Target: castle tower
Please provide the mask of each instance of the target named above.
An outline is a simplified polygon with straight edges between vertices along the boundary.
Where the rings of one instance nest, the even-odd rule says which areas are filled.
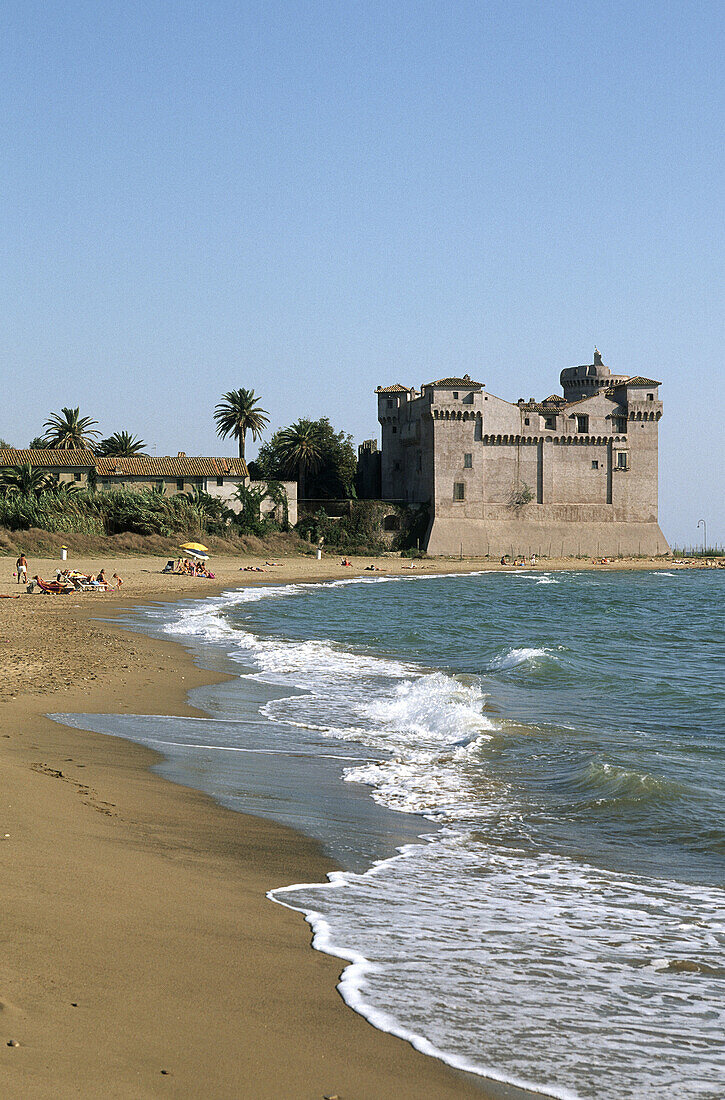
[[[626,380],[627,375],[613,375],[607,366],[603,364],[601,355],[595,346],[592,364],[576,366],[564,369],[560,375],[560,381],[567,403],[593,396],[598,392]]]

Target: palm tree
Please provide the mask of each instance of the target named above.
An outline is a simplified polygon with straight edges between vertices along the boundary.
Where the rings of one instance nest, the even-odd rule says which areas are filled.
[[[239,446],[239,457],[244,460],[246,433],[250,431],[254,442],[269,422],[267,411],[257,407],[260,399],[255,397],[254,391],[241,388],[223,394],[223,400],[215,407],[214,418],[217,423],[217,435],[224,437],[231,435],[237,438]]]
[[[97,450],[99,456],[128,457],[143,454],[146,445],[144,441],[125,431],[114,433],[110,436],[101,440]]]
[[[51,488],[52,484],[49,478],[43,471],[28,464],[24,464],[7,468],[0,473],[0,494],[7,497],[21,494],[36,495]]]
[[[319,469],[322,461],[322,443],[318,424],[304,418],[277,433],[276,439],[277,449],[286,472],[297,476],[299,484],[299,497],[304,499],[304,484],[306,475]]]
[[[76,495],[81,491],[81,487],[74,482],[63,481],[48,486],[48,490],[52,492],[54,496],[63,499]]]
[[[46,432],[44,440],[47,447],[53,449],[93,449],[94,440],[100,433],[95,429],[96,421],[89,417],[79,417],[79,409],[62,408],[61,413],[52,415],[43,425]]]

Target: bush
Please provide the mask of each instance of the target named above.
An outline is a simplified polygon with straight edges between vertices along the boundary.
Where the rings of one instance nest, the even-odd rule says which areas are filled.
[[[350,554],[375,556],[390,550],[412,547],[424,537],[428,521],[428,509],[424,508],[393,506],[377,501],[364,500],[346,502],[347,514],[337,517],[328,515],[324,508],[320,508],[316,513],[303,517],[296,527],[302,537],[307,537],[316,543],[322,539],[326,547]],[[399,520],[399,529],[386,538],[383,527],[385,517],[391,515],[391,508]]]

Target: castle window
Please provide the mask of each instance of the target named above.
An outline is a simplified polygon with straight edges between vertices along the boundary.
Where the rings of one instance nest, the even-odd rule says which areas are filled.
[[[589,419],[588,415],[577,415],[576,419],[577,433],[582,434],[587,434],[589,430]]]
[[[74,479],[77,483],[81,481],[81,473],[79,472],[75,472],[74,475]]]
[[[591,467],[592,465],[592,469],[596,470],[599,469],[599,464],[598,460],[592,460]]]
[[[394,404],[393,399],[389,398],[388,398],[386,402],[386,405],[388,409],[392,409]]]
[[[464,453],[464,468],[468,469],[472,469],[472,453]]]
[[[556,416],[547,416],[545,419],[545,428],[549,430],[556,430]]]
[[[617,453],[617,468],[621,470],[625,470],[629,468],[629,457],[628,452],[621,451]]]
[[[530,418],[525,418],[524,420],[524,424],[527,426],[531,425],[530,424]]]
[[[647,396],[647,400],[649,401],[653,401],[654,399],[654,394],[650,393],[648,393]]]
[[[458,400],[459,396],[459,392],[454,390],[452,396],[454,400]]]
[[[177,479],[176,484],[177,490],[179,491],[183,491],[184,485],[183,477],[182,479]]]
[[[624,417],[616,417],[614,420],[614,429],[616,433],[626,434],[627,430],[627,419]]]
[[[454,483],[453,488],[453,497],[454,501],[463,501],[465,498],[465,483]]]
[[[398,427],[394,426],[392,428],[392,434],[397,434],[397,428]]]
[[[224,485],[224,481],[223,477],[218,477],[216,480],[216,484],[218,487],[222,487]]]

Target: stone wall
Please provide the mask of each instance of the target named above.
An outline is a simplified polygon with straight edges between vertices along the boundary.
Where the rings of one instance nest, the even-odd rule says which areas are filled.
[[[427,550],[430,555],[487,557],[498,558],[504,554],[512,556],[536,554],[543,558],[576,556],[607,557],[666,554],[669,548],[657,523],[624,522],[609,520],[596,521],[589,519],[556,519],[548,509],[533,520],[527,517],[478,520],[435,517],[428,533]]]

